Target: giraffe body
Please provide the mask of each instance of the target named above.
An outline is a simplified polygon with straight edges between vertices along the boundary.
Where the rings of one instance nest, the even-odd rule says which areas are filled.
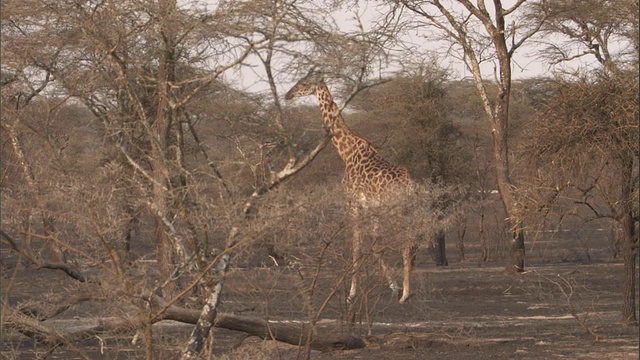
[[[352,263],[354,272],[349,297],[350,302],[354,299],[358,290],[358,271],[362,254],[362,240],[359,222],[359,217],[361,210],[373,207],[377,207],[399,200],[412,189],[414,184],[410,177],[407,169],[392,163],[383,158],[369,141],[350,130],[346,124],[328,88],[320,74],[311,72],[297,83],[285,96],[287,100],[302,96],[315,95],[319,102],[325,128],[331,136],[331,140],[345,164],[345,169],[342,184],[349,198],[354,222]],[[413,248],[411,242],[404,242],[402,253],[404,278],[400,303],[404,303],[410,295],[410,273],[412,269]],[[382,260],[381,255],[377,254],[378,259],[382,267],[383,275],[387,278],[394,293],[398,292],[399,288],[393,279],[388,266]],[[377,225],[373,225],[375,233]]]

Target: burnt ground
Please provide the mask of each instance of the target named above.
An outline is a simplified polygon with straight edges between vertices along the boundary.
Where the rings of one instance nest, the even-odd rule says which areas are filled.
[[[332,289],[337,286],[337,291],[321,314],[317,327],[323,331],[350,332],[362,337],[367,345],[365,349],[325,353],[311,352],[314,359],[638,359],[638,329],[621,326],[622,261],[612,257],[603,235],[594,232],[589,236],[569,236],[528,245],[528,269],[523,275],[505,274],[502,261],[477,262],[477,251],[472,244],[467,244],[466,262],[456,261],[456,248],[452,241],[448,244],[449,266],[437,268],[421,251],[413,277],[414,294],[407,304],[398,304],[375,276],[367,279],[370,292],[357,324],[353,327],[345,326],[344,284],[336,281],[341,275],[331,261],[324,262],[309,303],[308,281],[315,273],[315,266],[279,268],[264,266],[235,267],[230,273],[223,297],[222,311],[286,321],[303,321],[316,312]],[[214,353],[225,359],[294,359],[304,357],[297,347],[258,339],[225,329],[216,329]],[[117,336],[107,336],[76,343],[76,348],[66,347],[55,351],[50,359],[139,359],[144,355],[141,343],[131,345],[132,334]],[[31,299],[41,299],[43,290],[48,296],[78,291],[77,285],[71,285],[65,276],[57,272],[27,268],[19,272],[8,297],[12,304]],[[191,330],[191,325],[165,321],[153,325],[157,359],[174,359]],[[1,350],[3,359],[32,359],[45,350],[23,335],[3,329]],[[97,300],[76,305],[54,319],[68,327],[78,326],[88,318],[94,318],[110,305]],[[7,282],[12,272],[12,257],[3,249],[3,284]],[[118,309],[108,314],[118,316]]]

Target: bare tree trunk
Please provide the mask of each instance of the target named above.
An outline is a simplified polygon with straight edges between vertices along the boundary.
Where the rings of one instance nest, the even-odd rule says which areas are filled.
[[[492,130],[493,142],[493,154],[497,186],[502,199],[509,227],[513,235],[510,244],[510,259],[507,269],[511,271],[520,272],[524,271],[524,234],[514,185],[510,176],[508,141],[509,106],[511,85],[511,63],[513,52],[528,38],[536,32],[525,33],[519,41],[515,41],[515,34],[511,39],[511,49],[507,44],[505,18],[525,2],[518,2],[510,8],[504,9],[500,0],[493,0],[494,12],[491,16],[483,1],[479,1],[474,5],[471,1],[461,0],[457,2],[469,11],[469,16],[464,21],[451,11],[451,4],[436,0],[423,3],[419,2],[402,1],[404,5],[417,14],[424,17],[434,26],[443,30],[449,40],[461,46],[464,53],[464,61],[472,73],[478,94],[480,98],[487,121]],[[485,42],[476,35],[477,28],[469,28],[468,21],[471,16],[480,21],[491,41],[491,47],[497,58],[497,70],[495,75],[498,92],[492,102],[489,98],[480,64],[484,57],[475,46],[479,42]],[[443,17],[436,16],[421,6],[425,3],[432,5]],[[449,25],[445,25],[444,18]]]
[[[259,318],[242,316],[231,314],[219,313],[215,320],[215,327],[244,332],[264,339],[280,341],[299,346],[305,343],[306,334],[313,334],[309,345],[312,349],[321,351],[344,350],[364,348],[365,344],[361,339],[347,334],[341,334],[332,330],[320,332],[315,329],[309,332],[310,323],[287,323],[265,320]],[[165,311],[162,318],[188,323],[196,324],[201,317],[201,311],[183,308],[171,304]],[[165,307],[166,303],[159,297],[153,296],[152,302],[154,306]]]
[[[175,266],[184,266],[184,254],[180,248],[184,245],[179,243],[174,230],[168,220],[172,218],[169,199],[171,170],[168,160],[169,134],[174,118],[175,113],[171,108],[169,102],[169,82],[174,80],[175,69],[173,36],[171,28],[164,22],[170,22],[176,7],[176,0],[166,0],[160,2],[162,17],[162,21],[160,33],[160,53],[157,76],[158,80],[156,99],[155,117],[152,124],[150,137],[151,143],[151,155],[153,183],[153,204],[156,220],[156,239],[158,246],[158,255],[159,267],[162,278],[166,281],[166,285],[163,289],[163,297],[170,299],[174,293],[176,286],[175,281],[167,281],[171,275]]]
[[[524,231],[519,223],[517,230],[512,233],[512,237],[510,240],[509,255],[510,261],[506,269],[509,272],[524,272],[525,262],[525,252]]]
[[[495,1],[496,9],[495,25],[486,26],[488,32],[491,36],[498,60],[499,71],[498,84],[498,90],[492,114],[489,118],[494,142],[494,155],[497,183],[512,235],[510,241],[509,262],[507,266],[507,272],[524,272],[525,262],[524,232],[522,228],[521,217],[515,192],[515,188],[510,176],[508,141],[509,137],[508,130],[510,94],[511,86],[511,59],[512,53],[508,49],[505,36],[505,18],[499,1]]]
[[[190,338],[182,352],[181,359],[185,360],[190,359],[198,359],[201,355],[203,351],[205,343],[216,320],[218,306],[224,283],[223,278],[228,268],[230,259],[229,254],[224,254],[219,259],[209,275],[207,273],[208,281],[210,286],[206,286],[206,293],[208,296],[200,313],[197,321]]]
[[[457,241],[456,246],[458,251],[459,261],[460,262],[464,262],[465,260],[465,256],[464,239],[466,232],[466,223],[462,228],[457,230]]]
[[[266,320],[259,318],[220,313],[215,320],[215,327],[242,332],[267,340],[275,340],[293,345],[302,346],[311,333],[310,345],[311,349],[327,352],[341,350],[361,349],[366,347],[365,341],[355,336],[328,329],[320,331],[307,323],[291,323]],[[103,319],[92,327],[73,332],[55,326],[55,320],[41,321],[10,308],[3,320],[8,329],[15,330],[39,342],[50,344],[71,344],[76,341],[95,337],[100,334],[120,334],[134,332],[138,325],[131,318],[113,319]],[[195,325],[200,319],[201,311],[183,308],[172,305],[167,308],[162,318],[164,320],[172,320]],[[167,303],[155,296],[152,303],[164,307]],[[152,334],[146,333],[147,338]],[[148,329],[152,328],[149,323]]]
[[[14,124],[5,121],[3,127],[8,133],[12,147],[22,170],[24,180],[29,190],[29,195],[34,203],[34,207],[41,192],[41,188],[37,182],[33,171],[31,165],[28,161],[21,141]],[[51,241],[47,239],[43,249],[46,260],[59,263],[65,263],[65,258],[64,253]],[[55,232],[55,218],[43,213],[42,218],[43,229],[45,237],[53,236]],[[28,230],[32,229],[31,223],[32,219],[31,211],[26,215],[24,227]],[[27,251],[31,252],[31,235],[25,234],[25,244],[29,247]],[[16,114],[15,121],[19,123],[19,115]]]
[[[480,213],[479,230],[479,244],[481,249],[480,262],[487,262],[489,258],[489,252],[487,244],[486,234],[485,227],[485,210],[484,205],[481,205]]]
[[[611,248],[612,256],[615,259],[619,257],[621,253],[621,237],[622,237],[619,233],[618,226],[617,222],[611,220],[611,224],[609,240]]]
[[[446,257],[445,240],[445,236],[444,231],[440,230],[435,236],[433,247],[434,253],[434,260],[436,266],[448,266],[448,261]]]
[[[498,187],[506,214],[510,232],[512,235],[509,241],[509,262],[506,269],[509,272],[523,272],[525,267],[525,256],[524,235],[517,202],[514,191],[514,186],[510,178],[509,171],[507,123],[508,113],[508,101],[510,85],[506,85],[511,81],[504,81],[496,102],[496,106],[493,136],[494,138],[494,154]],[[500,67],[507,68],[505,76],[510,76],[509,64]]]
[[[624,202],[622,215],[620,221],[622,228],[621,237],[624,267],[623,288],[623,305],[622,312],[624,325],[635,326],[638,324],[636,312],[636,285],[638,249],[640,244],[636,230],[636,226],[637,220],[634,219],[632,200],[629,200]],[[633,179],[634,155],[628,157],[624,156],[622,161],[623,167],[621,199],[633,199]]]
[[[628,326],[636,326],[638,322],[636,312],[636,297],[635,293],[637,270],[638,238],[635,229],[635,223],[630,212],[623,216],[622,223],[623,228],[622,235],[624,268],[623,293],[623,307],[622,312],[624,324]]]

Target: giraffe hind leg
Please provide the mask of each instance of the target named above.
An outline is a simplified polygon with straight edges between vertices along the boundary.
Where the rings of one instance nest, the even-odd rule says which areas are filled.
[[[398,285],[394,278],[390,267],[386,264],[382,258],[381,253],[375,253],[381,266],[384,278],[386,279],[392,292],[394,298],[399,298],[401,288]]]
[[[354,302],[357,293],[358,281],[358,276],[355,272],[352,277],[352,280],[350,290],[348,296],[346,300],[348,304],[350,304]]]

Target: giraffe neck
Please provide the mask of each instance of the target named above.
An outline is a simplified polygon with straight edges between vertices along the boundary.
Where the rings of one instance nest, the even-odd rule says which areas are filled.
[[[332,135],[331,140],[345,164],[345,169],[342,183],[348,194],[357,202],[366,207],[371,206],[377,206],[381,203],[382,197],[388,194],[394,195],[398,189],[409,188],[412,183],[406,168],[395,165],[383,159],[369,141],[351,131],[346,124],[326,85],[316,87],[316,95],[319,100],[324,123],[326,130]]]
[[[351,131],[346,124],[326,85],[322,85],[315,93],[319,101],[325,127],[332,136],[331,141],[336,148],[340,156],[347,166],[356,161],[355,157],[356,153],[364,151],[376,152],[369,142]]]

